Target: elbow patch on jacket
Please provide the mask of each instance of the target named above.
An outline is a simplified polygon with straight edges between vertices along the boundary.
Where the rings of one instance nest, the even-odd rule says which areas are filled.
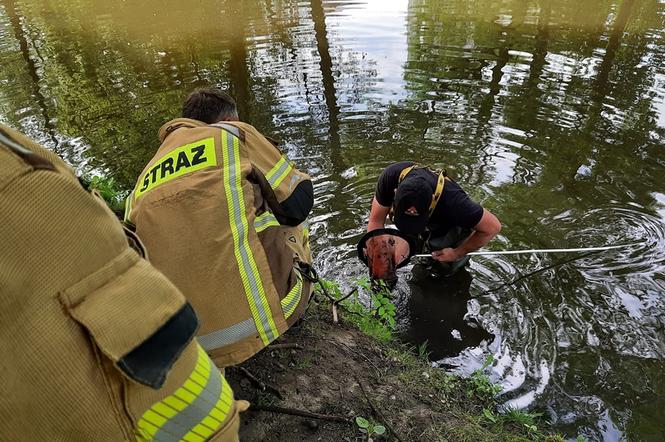
[[[305,221],[313,206],[314,198],[313,185],[310,179],[300,182],[289,197],[283,201],[280,205],[285,213],[294,222],[288,224],[295,226],[300,224]]]
[[[161,388],[165,381],[167,374],[182,352],[191,341],[198,327],[198,319],[194,310],[190,304],[186,303],[182,308],[151,336],[140,345],[118,361],[117,366],[128,376],[138,382],[154,389]]]

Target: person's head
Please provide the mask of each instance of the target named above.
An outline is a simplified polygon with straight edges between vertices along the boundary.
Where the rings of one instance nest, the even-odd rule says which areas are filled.
[[[208,124],[212,124],[222,121],[239,121],[235,100],[227,93],[221,90],[212,88],[199,88],[190,93],[184,103],[182,113],[182,117],[198,120]]]
[[[429,210],[432,200],[433,190],[425,178],[421,176],[407,176],[398,186],[396,190],[393,207],[395,224],[399,230],[407,234],[413,235],[417,235],[425,231],[428,223],[429,215]]]

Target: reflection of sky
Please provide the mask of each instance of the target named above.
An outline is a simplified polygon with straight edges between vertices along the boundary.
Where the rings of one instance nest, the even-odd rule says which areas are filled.
[[[665,74],[657,74],[655,80],[655,85],[654,89],[658,97],[653,101],[653,106],[656,113],[656,119],[657,123],[660,127],[665,128],[665,91],[664,93],[665,85]]]
[[[396,101],[404,96],[404,90],[403,67],[407,59],[407,46],[405,28],[408,0],[368,0],[367,2],[354,4],[350,7],[340,8],[327,15],[327,25],[331,35],[331,46],[361,52],[363,57],[374,63],[378,74],[377,81],[381,82],[381,90],[367,98],[383,101]]]
[[[665,194],[657,192],[653,192],[652,195],[657,202],[657,211],[663,222],[665,222]]]

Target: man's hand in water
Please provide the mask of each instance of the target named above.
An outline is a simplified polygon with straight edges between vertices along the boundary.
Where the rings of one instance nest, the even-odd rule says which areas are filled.
[[[453,262],[461,259],[464,255],[459,253],[456,249],[450,248],[443,248],[445,249],[434,251],[432,253],[432,257],[436,260],[440,262]]]
[[[501,225],[497,218],[487,210],[483,208],[483,215],[480,221],[475,227],[471,235],[460,245],[455,248],[445,248],[431,253],[434,259],[441,262],[454,262],[464,257],[469,253],[482,247],[498,234],[501,229]]]

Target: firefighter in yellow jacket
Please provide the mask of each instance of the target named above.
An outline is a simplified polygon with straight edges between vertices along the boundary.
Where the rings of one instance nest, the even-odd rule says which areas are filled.
[[[104,203],[84,190],[73,173],[60,158],[14,131],[0,125],[0,310],[0,440],[7,441],[179,441],[238,441],[238,413],[247,407],[245,401],[235,402],[230,386],[193,337],[199,324],[194,310],[175,286],[130,248],[121,225]]]
[[[158,133],[161,145],[141,174],[126,206],[126,222],[135,226],[137,234],[144,242],[154,265],[166,275],[189,299],[201,317],[199,341],[220,367],[242,362],[266,346],[289,328],[304,312],[311,293],[310,273],[311,263],[306,218],[313,206],[313,187],[309,177],[296,169],[280,151],[275,143],[262,135],[251,125],[238,121],[235,103],[227,93],[213,89],[199,89],[189,95],[183,109],[183,117],[164,124]]]

